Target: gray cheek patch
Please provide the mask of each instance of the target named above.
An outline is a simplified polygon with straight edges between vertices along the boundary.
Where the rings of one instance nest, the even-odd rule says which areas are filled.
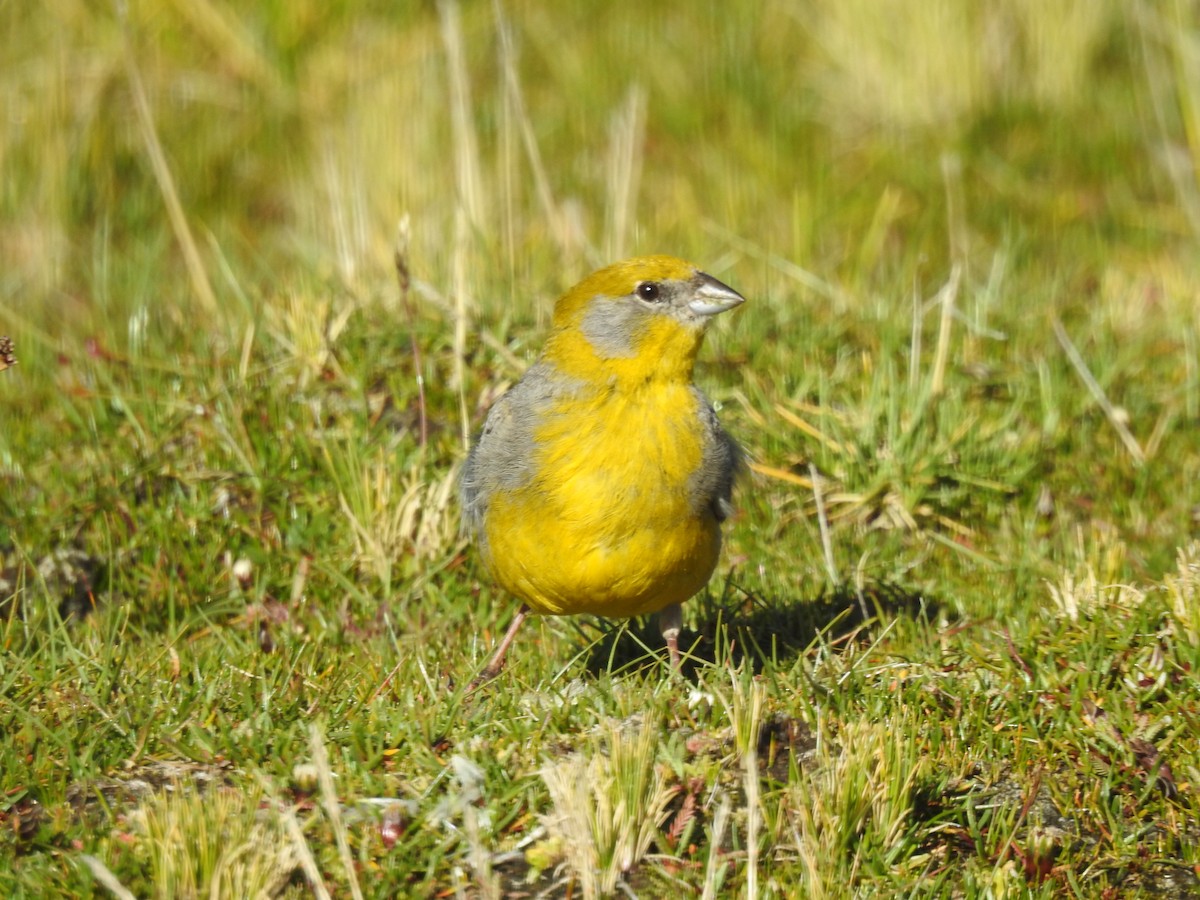
[[[638,323],[655,316],[669,316],[689,328],[695,328],[700,317],[691,312],[686,304],[692,293],[676,285],[664,285],[664,295],[661,301],[651,307],[634,297],[606,298],[601,302],[592,303],[585,312],[580,325],[581,331],[600,359],[630,359],[636,357],[637,351],[631,338],[639,332]]]
[[[628,298],[606,299],[589,305],[582,318],[581,331],[601,359],[634,358],[636,351],[630,340],[635,331],[636,320],[647,315],[648,311],[635,300]]]

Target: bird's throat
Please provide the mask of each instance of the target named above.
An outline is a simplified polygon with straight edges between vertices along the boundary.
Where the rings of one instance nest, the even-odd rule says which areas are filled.
[[[631,356],[602,356],[580,330],[565,330],[552,335],[543,353],[543,359],[563,374],[592,385],[603,385],[620,390],[634,390],[654,384],[691,384],[695,362],[703,339],[703,329],[686,327],[676,321],[663,317],[647,324],[635,338]]]

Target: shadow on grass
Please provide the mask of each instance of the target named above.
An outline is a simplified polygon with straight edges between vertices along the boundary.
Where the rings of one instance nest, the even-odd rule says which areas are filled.
[[[14,616],[27,617],[30,613],[46,606],[44,597],[57,604],[58,615],[62,620],[84,619],[95,609],[97,598],[105,593],[109,586],[109,569],[104,561],[70,545],[59,546],[34,561],[12,546],[0,546],[0,620]]]
[[[898,585],[883,583],[866,585],[860,590],[844,585],[809,598],[765,598],[748,593],[728,580],[721,598],[707,593],[692,600],[687,621],[699,614],[695,629],[685,628],[680,637],[680,648],[686,651],[683,672],[691,677],[699,666],[723,662],[737,666],[746,661],[758,672],[767,661],[784,666],[818,642],[835,643],[850,639],[867,641],[884,622],[899,616],[927,622],[938,617],[943,607],[930,597]],[[656,615],[628,621],[585,618],[577,619],[580,632],[592,645],[587,654],[587,670],[594,675],[606,672],[622,673],[655,667],[667,658]]]

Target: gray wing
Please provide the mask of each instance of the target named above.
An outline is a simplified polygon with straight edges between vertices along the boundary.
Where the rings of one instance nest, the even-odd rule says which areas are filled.
[[[535,450],[534,429],[556,396],[570,389],[569,381],[542,363],[537,363],[491,408],[479,437],[469,453],[461,475],[460,492],[464,527],[473,535],[481,535],[483,522],[491,496],[497,490],[512,490],[527,484],[533,475],[533,459]]]
[[[698,512],[708,510],[718,522],[722,522],[733,513],[732,494],[734,483],[745,467],[743,451],[722,427],[711,404],[699,389],[692,388],[700,403],[700,416],[705,435],[704,449],[700,467],[693,475],[690,491],[694,507]]]

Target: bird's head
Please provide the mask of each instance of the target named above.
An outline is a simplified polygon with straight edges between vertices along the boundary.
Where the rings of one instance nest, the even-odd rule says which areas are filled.
[[[731,288],[687,262],[670,256],[645,256],[619,262],[593,273],[563,295],[555,306],[552,331],[543,356],[564,372],[587,380],[600,379],[642,383],[661,380],[688,381],[707,325],[715,315],[740,305],[745,299]]]

